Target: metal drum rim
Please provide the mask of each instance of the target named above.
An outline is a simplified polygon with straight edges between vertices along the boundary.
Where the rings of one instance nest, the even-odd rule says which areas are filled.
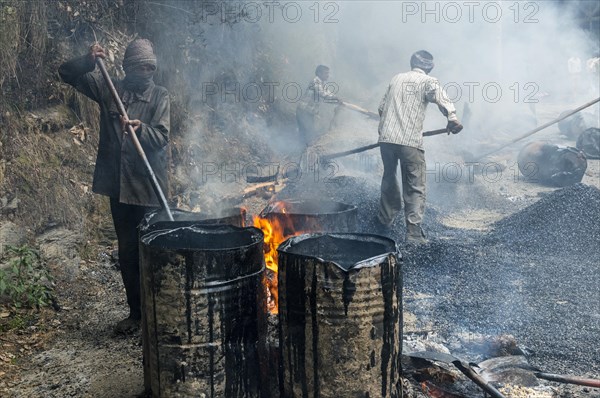
[[[278,246],[277,251],[283,253],[310,259],[315,259],[322,263],[328,263],[334,265],[344,272],[348,272],[377,265],[382,262],[380,261],[392,255],[398,263],[401,258],[401,255],[397,243],[393,240],[384,236],[373,234],[347,233],[345,232],[333,232],[331,233],[317,233],[303,234],[291,237],[287,239]],[[378,255],[364,259],[355,263],[352,267],[346,269],[334,261],[330,261],[314,255],[307,254],[289,253],[287,250],[293,245],[306,240],[319,238],[324,236],[330,236],[339,238],[343,238],[352,236],[367,237],[374,238],[382,242],[393,245],[394,249]]]
[[[158,237],[175,231],[188,229],[196,231],[201,230],[229,230],[229,232],[240,232],[247,231],[253,234],[251,238],[255,241],[245,245],[240,245],[228,247],[210,248],[205,249],[189,247],[173,247],[168,249],[175,251],[209,252],[217,252],[225,250],[230,250],[247,249],[257,245],[264,245],[264,235],[263,231],[255,227],[238,227],[230,225],[220,224],[209,224],[197,225],[193,225],[175,227],[177,228],[155,230],[142,235],[139,240],[141,245],[158,249],[166,249],[165,247],[151,244],[150,242]]]

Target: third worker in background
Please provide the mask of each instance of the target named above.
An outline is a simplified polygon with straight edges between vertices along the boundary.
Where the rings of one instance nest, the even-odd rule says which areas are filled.
[[[328,88],[326,83],[329,78],[330,68],[324,65],[319,65],[316,69],[314,79],[309,83],[308,87],[304,92],[297,106],[296,114],[300,141],[306,148],[317,140],[320,135],[318,124],[319,116],[319,108],[322,103],[328,103],[332,104],[339,103],[340,99]]]
[[[434,102],[448,121],[447,128],[449,133],[457,134],[463,128],[456,115],[455,107],[446,94],[437,79],[428,75],[434,67],[433,57],[429,52],[422,50],[413,54],[410,61],[411,71],[394,76],[379,107],[381,118],[379,126],[379,141],[384,170],[382,179],[380,204],[377,220],[384,227],[390,227],[404,202],[404,212],[406,227],[406,243],[420,244],[427,242],[422,226],[426,197],[426,170],[422,131],[427,105]],[[400,163],[402,186],[402,193],[397,178],[398,163]]]

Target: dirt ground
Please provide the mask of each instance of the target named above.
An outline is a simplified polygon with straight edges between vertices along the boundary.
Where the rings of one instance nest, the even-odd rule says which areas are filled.
[[[50,257],[49,265],[56,282],[57,301],[61,307],[61,311],[45,310],[38,316],[41,321],[19,331],[3,335],[0,340],[0,396],[17,398],[40,397],[52,398],[73,397],[89,397],[100,398],[135,397],[143,392],[143,380],[141,338],[139,334],[128,337],[113,336],[113,324],[126,316],[125,294],[115,262],[110,254],[115,246],[96,247],[96,259],[84,261],[72,253],[78,243],[76,231],[56,230],[38,238],[46,255]],[[493,161],[507,166],[508,171],[492,181],[477,177],[475,183],[464,182],[452,184],[454,195],[446,197],[447,188],[430,184],[431,206],[445,204],[441,218],[444,225],[451,228],[479,231],[488,231],[491,224],[539,200],[542,195],[555,189],[523,181],[511,171],[509,163],[514,161],[514,151],[508,150],[496,156]],[[600,160],[590,160],[582,183],[600,188]],[[268,203],[266,198],[254,196],[242,202],[250,214],[257,214]],[[419,331],[418,316],[407,312],[405,330]],[[569,390],[572,397],[594,397],[595,391],[578,388]],[[543,138],[551,138],[574,145],[554,129]],[[368,173],[380,175],[380,166],[374,165]],[[419,291],[406,291],[407,297],[418,297]],[[470,206],[468,200],[478,200],[481,206]],[[339,173],[354,172],[343,166]],[[444,236],[433,235],[432,239],[444,240]]]

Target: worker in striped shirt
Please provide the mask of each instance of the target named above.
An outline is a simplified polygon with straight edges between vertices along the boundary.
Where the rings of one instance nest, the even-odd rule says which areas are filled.
[[[423,50],[413,53],[410,61],[411,71],[394,76],[379,107],[380,120],[379,129],[379,141],[384,170],[382,179],[380,204],[377,220],[385,228],[389,228],[400,210],[403,202],[406,227],[406,243],[422,244],[427,242],[422,226],[422,222],[425,208],[426,188],[426,170],[422,131],[425,114],[428,103],[435,103],[448,121],[447,128],[449,133],[457,134],[463,128],[457,117],[455,108],[437,79],[428,75],[434,66],[433,57],[429,52]],[[402,182],[402,195],[397,178],[397,164],[400,163]]]

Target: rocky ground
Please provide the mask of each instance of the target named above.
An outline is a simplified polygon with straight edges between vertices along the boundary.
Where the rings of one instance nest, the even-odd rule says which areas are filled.
[[[398,220],[388,234],[397,241],[404,258],[405,332],[407,339],[426,341],[445,347],[468,360],[478,362],[486,356],[465,342],[509,333],[528,355],[529,361],[544,371],[600,378],[598,338],[600,334],[599,251],[591,244],[598,243],[600,161],[591,159],[582,185],[561,191],[523,181],[510,167],[516,151],[507,150],[497,155],[493,161],[506,167],[501,174],[493,177],[480,174],[457,182],[429,177],[429,198],[426,222],[430,243],[418,249],[404,247],[402,220]],[[116,263],[110,254],[115,247],[112,242],[91,249],[95,255],[83,261],[76,250],[82,243],[79,232],[55,228],[36,238],[54,278],[59,312],[49,308],[31,315],[31,325],[0,335],[0,397],[134,397],[143,392],[140,334],[124,337],[112,335],[112,325],[126,315],[124,293]],[[294,183],[290,183],[278,194],[278,198],[323,196],[359,206],[359,231],[373,232],[372,218],[377,207],[380,164],[371,158],[341,160],[335,173],[315,179],[313,170]],[[600,397],[599,390],[545,383],[552,386],[552,397]],[[242,202],[250,214],[258,214],[268,202],[265,196],[253,196]],[[552,130],[548,136],[569,143],[569,139]],[[571,218],[559,218],[568,209]],[[238,183],[234,190],[241,191],[245,186]],[[583,197],[590,201],[583,201],[569,202]],[[548,208],[558,213],[544,213]]]

